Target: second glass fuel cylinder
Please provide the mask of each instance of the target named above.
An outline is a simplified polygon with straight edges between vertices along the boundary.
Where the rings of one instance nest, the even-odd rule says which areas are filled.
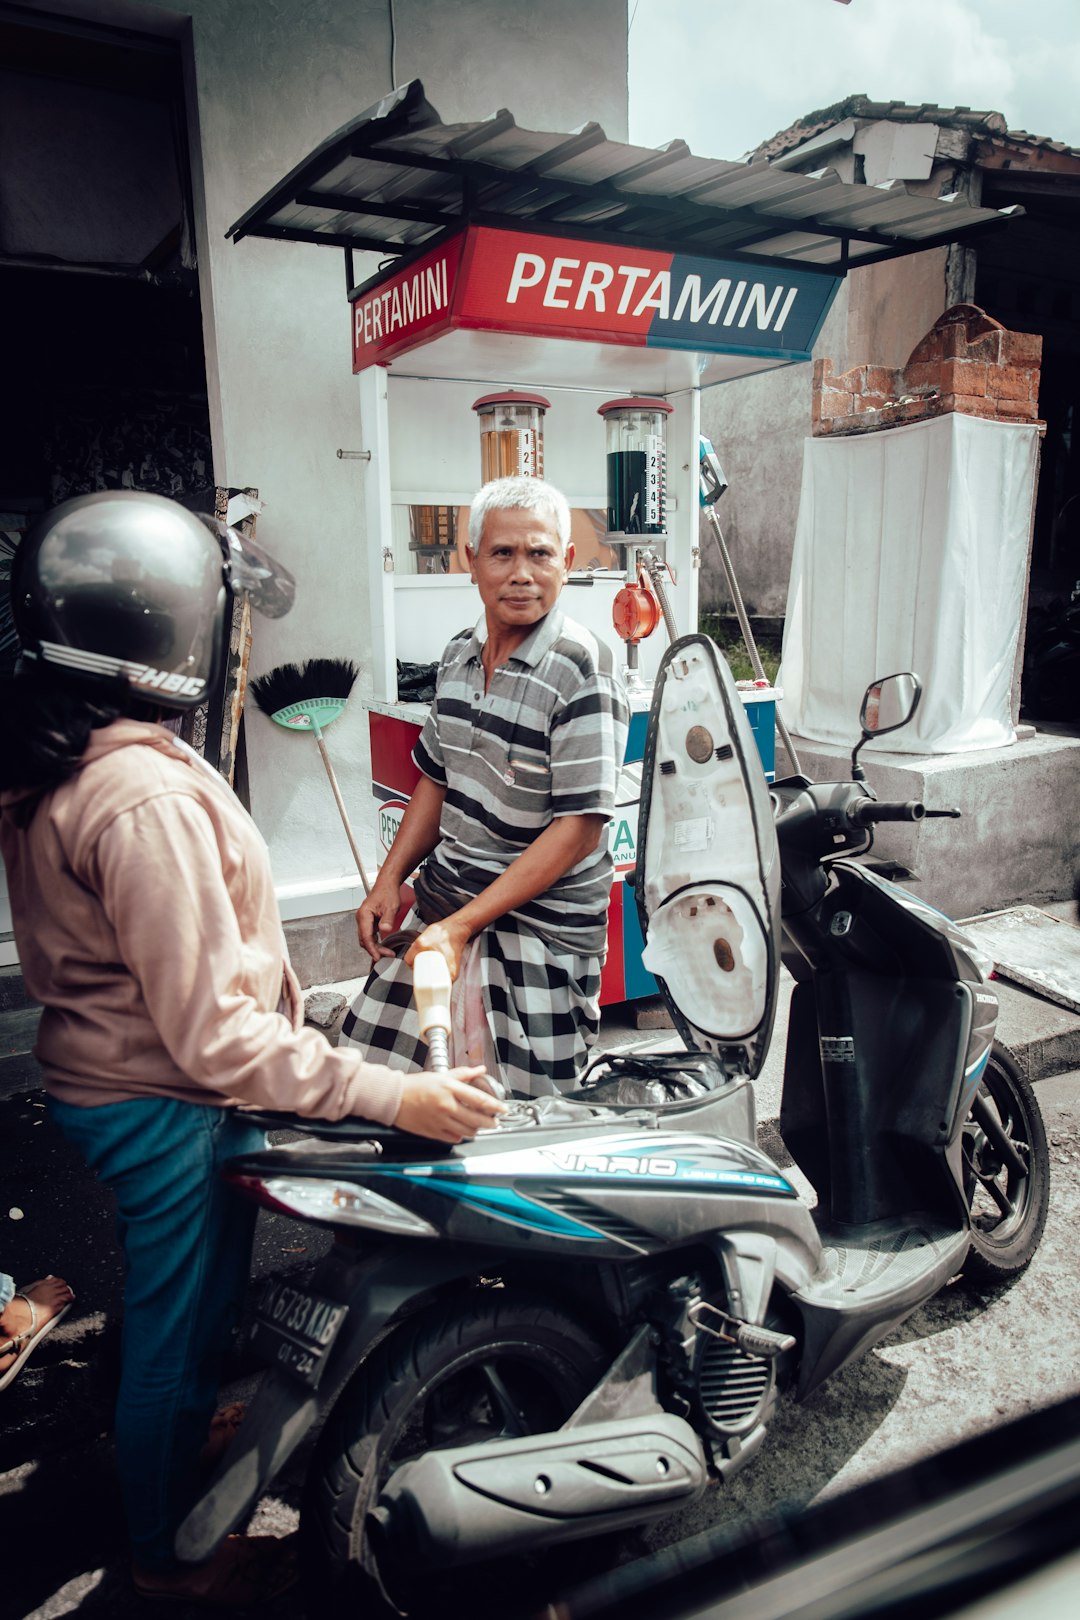
[[[608,529],[612,533],[659,535],[665,533],[665,479],[666,469],[665,418],[674,408],[663,399],[635,397],[612,400],[598,409],[606,424]]]

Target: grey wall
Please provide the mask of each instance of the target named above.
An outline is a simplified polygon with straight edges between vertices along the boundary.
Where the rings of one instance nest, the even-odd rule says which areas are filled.
[[[776,617],[784,615],[801,480],[803,444],[811,429],[811,364],[805,363],[719,385],[702,393],[702,430],[713,442],[730,484],[716,509],[743,597],[751,615]],[[701,530],[702,563],[700,611],[729,609],[730,600],[711,527],[703,518]],[[845,343],[847,287],[842,283],[823,328],[814,354],[831,356]]]
[[[750,611],[770,618],[784,615],[800,490],[804,441],[811,432],[811,364],[803,364],[720,385],[702,395],[702,429],[713,441],[731,485],[717,509],[741,590]],[[836,373],[864,364],[899,368],[945,308],[946,249],[938,249],[895,262],[854,271],[841,286],[814,349],[815,358],[831,358]],[[701,610],[727,610],[729,600],[717,550],[708,525],[702,522]]]
[[[358,391],[351,367],[343,255],[330,248],[249,240],[234,247],[223,239],[227,227],[325,138],[391,89],[389,4],[384,0],[157,0],[30,0],[34,9],[183,37],[187,54],[193,168],[216,482],[258,488],[265,504],[258,538],[290,564],[298,578],[297,608],[278,625],[257,621],[251,664],[255,675],[285,660],[317,656],[363,657],[368,637],[368,580],[362,518],[364,463],[337,460],[335,450],[361,444]],[[625,0],[543,0],[395,0],[397,84],[418,76],[445,121],[481,119],[505,105],[524,126],[567,131],[593,118],[616,140],[627,139],[627,17]],[[253,812],[270,843],[277,882],[319,883],[353,872],[351,857],[311,740],[287,735],[250,707],[247,728]],[[362,677],[355,697],[329,738],[345,798],[363,823],[371,803]]]

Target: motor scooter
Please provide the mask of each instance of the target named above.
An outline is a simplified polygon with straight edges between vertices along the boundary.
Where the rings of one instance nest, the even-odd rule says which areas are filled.
[[[997,1006],[987,960],[947,918],[859,863],[877,822],[923,817],[924,805],[879,802],[865,778],[858,749],[911,718],[920,694],[913,675],[887,677],[868,687],[850,781],[819,784],[797,775],[768,788],[732,675],[711,641],[695,634],[667,649],[655,686],[644,765],[636,896],[646,937],[645,964],[658,978],[686,1051],[600,1056],[570,1096],[517,1100],[495,1128],[452,1148],[352,1119],[333,1124],[267,1115],[303,1137],[232,1162],[229,1179],[265,1205],[333,1228],[334,1246],[309,1279],[271,1283],[256,1316],[252,1342],[270,1365],[237,1437],[177,1538],[180,1558],[201,1560],[244,1518],[302,1440],[323,1425],[307,1469],[301,1524],[305,1598],[312,1615],[415,1616],[455,1611],[506,1618],[535,1612],[581,1546],[594,1559],[605,1537],[674,1513],[745,1464],[764,1441],[780,1388],[800,1399],[887,1334],[961,1270],[1005,1280],[1031,1260],[1046,1220],[1049,1160],[1037,1102],[1015,1060],[993,1040]],[[781,1109],[782,1139],[818,1194],[814,1208],[756,1143],[753,1085],[771,1039],[779,973],[781,924],[795,975]]]

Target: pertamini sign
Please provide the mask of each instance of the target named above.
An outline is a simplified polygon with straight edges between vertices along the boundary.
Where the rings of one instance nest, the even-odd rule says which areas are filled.
[[[354,372],[391,359],[453,328],[715,352],[747,352],[787,359],[807,359],[838,283],[837,277],[788,267],[735,262],[472,226],[408,264],[359,290],[353,305]]]

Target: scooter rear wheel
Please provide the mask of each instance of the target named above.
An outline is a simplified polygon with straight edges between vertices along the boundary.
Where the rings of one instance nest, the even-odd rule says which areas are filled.
[[[611,1358],[587,1329],[543,1300],[500,1288],[479,1289],[462,1302],[406,1323],[373,1353],[331,1414],[310,1466],[301,1514],[301,1551],[305,1604],[311,1616],[373,1620],[463,1612],[508,1614],[533,1611],[537,1576],[520,1557],[508,1569],[476,1565],[455,1580],[426,1570],[380,1570],[365,1537],[365,1517],[394,1468],[430,1449],[557,1429],[597,1380]],[[507,1600],[498,1601],[499,1581],[509,1584]],[[422,1577],[415,1596],[410,1592],[409,1577]],[[458,1601],[471,1591],[474,1600],[458,1608]]]
[[[966,1276],[987,1281],[1003,1281],[1018,1274],[1029,1264],[1041,1240],[1049,1204],[1049,1156],[1044,1126],[1037,1100],[1013,1053],[996,1041],[963,1131],[965,1191],[971,1213],[972,1245],[963,1269]]]

